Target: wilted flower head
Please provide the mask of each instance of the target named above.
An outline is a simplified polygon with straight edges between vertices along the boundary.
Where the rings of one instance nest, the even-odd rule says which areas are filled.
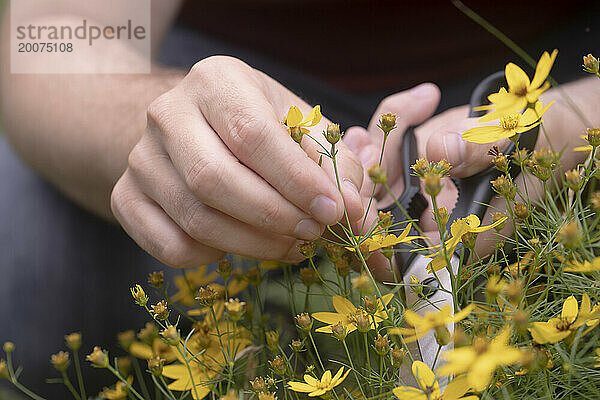
[[[160,358],[159,356],[156,356],[149,359],[148,360],[148,369],[154,376],[159,377],[162,375],[163,368],[165,360]]]
[[[169,325],[166,329],[161,332],[161,336],[166,340],[169,345],[176,346],[179,342],[179,333],[176,327],[172,325]]]
[[[297,245],[298,248],[301,255],[302,255],[306,258],[310,258],[314,257],[315,253],[316,244],[310,241],[306,241],[302,243]]]
[[[397,119],[396,115],[391,113],[386,113],[388,114],[381,114],[378,126],[384,133],[385,135],[389,134],[392,130],[396,128],[396,119]]]
[[[305,332],[309,333],[312,328],[313,322],[309,314],[305,313],[300,314],[296,316],[296,321],[299,328]]]
[[[195,298],[197,300],[203,305],[210,308],[219,297],[219,293],[218,293],[210,286],[206,286],[199,289]]]
[[[276,374],[280,376],[284,376],[286,374],[287,366],[286,368],[286,363],[281,355],[277,355],[274,359],[269,361],[269,363],[271,367]]]
[[[238,321],[244,313],[245,309],[246,303],[241,301],[238,298],[234,299],[230,298],[225,304],[225,308],[230,316],[234,321]]]
[[[336,144],[340,139],[341,137],[341,133],[339,124],[328,124],[327,128],[324,134],[328,142],[332,144]]]
[[[376,351],[380,356],[384,356],[388,353],[390,349],[389,342],[387,335],[382,336],[378,333],[376,340],[375,338],[374,344]]]
[[[341,323],[343,322],[338,322],[338,323],[334,325],[333,324],[331,328],[333,336],[338,340],[341,341],[345,340],[345,339],[347,335],[347,331],[346,327]]]

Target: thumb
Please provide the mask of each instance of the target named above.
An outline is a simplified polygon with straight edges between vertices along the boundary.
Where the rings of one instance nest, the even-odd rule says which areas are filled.
[[[468,142],[462,138],[462,134],[473,127],[482,125],[477,123],[477,118],[467,118],[467,106],[450,110],[440,115],[439,119],[437,126],[423,126],[422,129],[432,131],[425,134],[428,138],[426,148],[427,159],[434,161],[446,160],[453,166],[449,174],[454,177],[462,178],[471,176],[489,167],[491,163],[491,158],[488,152],[494,145],[502,150],[508,146],[510,140],[504,139],[490,144],[480,144]]]

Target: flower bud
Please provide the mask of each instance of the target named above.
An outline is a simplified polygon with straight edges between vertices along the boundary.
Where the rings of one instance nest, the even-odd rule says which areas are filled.
[[[14,350],[15,346],[13,342],[8,341],[4,343],[3,348],[4,352],[8,354],[12,353]]]
[[[437,173],[426,173],[423,178],[426,193],[432,197],[436,197],[440,192],[442,188],[441,179],[441,175]]]
[[[496,212],[492,214],[492,219],[493,223],[494,223],[506,217],[504,214],[497,212]],[[502,222],[494,227],[494,229],[498,232],[500,232],[506,225],[508,220],[506,219]]]
[[[566,172],[565,173],[566,184],[571,190],[576,191],[580,190],[583,184],[583,179],[582,179],[580,171],[576,169],[574,169]]]
[[[595,147],[600,146],[600,128],[587,128],[587,135],[586,139],[591,146]]]
[[[136,286],[131,288],[130,290],[136,304],[137,304],[142,307],[146,307],[148,300],[149,300],[142,287],[138,284]]]
[[[248,269],[246,273],[246,278],[249,284],[255,286],[259,286],[262,281],[262,274],[259,268],[255,267]]]
[[[387,182],[387,177],[386,173],[382,170],[380,166],[376,165],[374,165],[367,170],[368,174],[373,183],[378,184],[382,184]]]
[[[237,322],[241,317],[245,311],[246,302],[241,302],[238,298],[234,299],[230,298],[225,304],[225,308],[227,312],[234,322]]]
[[[407,351],[404,349],[399,349],[395,348],[391,350],[392,362],[393,367],[397,369],[401,366],[404,361],[407,354]]]
[[[160,320],[165,320],[169,317],[170,311],[168,308],[168,303],[164,300],[159,301],[156,305],[151,306],[153,317]]]
[[[148,279],[148,283],[154,287],[159,288],[157,289],[162,289],[162,288],[164,284],[164,272],[162,271],[156,271],[158,272],[153,272],[149,274]]]
[[[303,351],[304,351],[304,344],[302,341],[295,339],[291,341],[290,346],[293,352],[294,351],[295,353],[299,353]]]
[[[446,226],[449,220],[449,213],[447,208],[445,207],[440,207],[436,209],[437,215],[439,222],[442,226]]]
[[[410,290],[412,291],[419,296],[421,296],[423,292],[423,287],[422,283],[416,276],[412,275],[410,275],[410,282],[411,286]]]
[[[363,299],[363,307],[366,312],[371,315],[375,314],[377,311],[377,304],[373,297],[369,296],[364,296]]]
[[[589,55],[583,56],[583,67],[586,72],[593,74],[598,74],[600,69],[599,60],[595,58],[592,54],[587,54]]]
[[[347,330],[345,326],[340,322],[338,322],[338,323],[332,326],[332,333],[335,338],[340,341],[344,341],[347,335]]]
[[[289,128],[289,131],[290,135],[295,142],[299,144],[301,144],[304,133],[303,133],[301,128],[298,126],[293,127]]]
[[[249,382],[251,386],[253,391],[258,393],[262,392],[266,392],[268,389],[267,384],[264,378],[262,377],[257,377],[253,380]]]
[[[65,372],[68,367],[70,363],[69,358],[69,353],[62,351],[58,352],[58,353],[51,355],[51,363],[56,370],[60,372]]]
[[[506,198],[510,200],[514,200],[516,193],[516,188],[513,182],[506,177],[505,175],[501,175],[501,176],[491,182],[493,188],[497,193]]]
[[[364,312],[359,311],[352,317],[355,324],[356,325],[359,332],[364,333],[368,332],[371,328],[370,317]]]
[[[378,333],[376,340],[375,338],[374,344],[376,351],[380,356],[384,356],[389,352],[390,348],[388,339],[387,335],[382,336]]]
[[[223,259],[218,262],[217,273],[226,280],[228,279],[231,273],[232,267],[231,263],[228,259]]]
[[[313,322],[311,316],[307,313],[302,313],[296,316],[296,318],[297,324],[300,329],[306,333],[310,332],[312,328],[313,324]]]
[[[451,338],[451,334],[446,326],[439,326],[435,328],[435,337],[436,341],[440,346],[444,346],[450,343]]]
[[[86,356],[86,360],[91,362],[94,367],[101,368],[106,368],[109,364],[108,354],[99,347],[95,346],[92,353]]]
[[[505,174],[508,174],[509,164],[507,156],[499,152],[496,153],[497,147],[495,147],[495,149],[490,150],[489,154],[493,155],[494,156],[492,162],[497,170]]]
[[[529,318],[527,312],[526,312],[522,310],[517,310],[513,313],[512,318],[513,322],[515,329],[515,330],[521,334],[526,334],[529,323]]]
[[[381,228],[386,230],[390,228],[392,226],[394,219],[390,211],[386,212],[379,211],[378,215],[379,225]]]
[[[82,343],[82,340],[81,333],[77,332],[64,336],[66,344],[68,348],[74,351],[78,351],[81,347]]]
[[[277,355],[274,359],[269,361],[269,363],[271,367],[276,374],[280,376],[284,376],[286,373],[287,368],[284,360],[281,355]]]
[[[269,331],[265,332],[267,347],[273,352],[277,352],[279,348],[279,333],[276,331],[271,330],[273,331]]]
[[[325,133],[325,137],[329,143],[334,144],[335,144],[339,141],[341,137],[341,133],[340,129],[339,124],[328,124],[327,129]]]
[[[0,378],[4,379],[8,379],[9,377],[9,372],[5,360],[0,360]]]
[[[392,130],[396,128],[396,115],[391,113],[386,113],[388,114],[382,114],[380,117],[379,124],[379,128],[383,131],[385,135],[388,135]]]
[[[163,369],[164,363],[165,360],[161,359],[158,355],[149,359],[148,360],[148,369],[151,373],[153,376],[158,377],[162,376]]]
[[[526,220],[529,216],[529,211],[527,207],[524,203],[520,202],[517,202],[514,207],[514,212],[516,217],[521,220]]]
[[[472,250],[474,249],[476,241],[477,235],[477,233],[473,232],[466,232],[462,237],[462,242],[467,249]]]
[[[177,346],[179,343],[180,336],[178,331],[176,327],[172,325],[169,325],[166,329],[161,332],[161,336],[165,339],[168,344],[172,346]]]
[[[305,267],[300,269],[300,273],[301,279],[305,286],[310,287],[318,281],[318,279],[316,273],[314,269],[310,267]]]

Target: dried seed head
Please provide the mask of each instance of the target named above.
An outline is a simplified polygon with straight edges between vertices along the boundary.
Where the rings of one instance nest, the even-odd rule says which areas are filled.
[[[342,256],[346,251],[343,247],[335,245],[331,245],[326,247],[326,251],[328,259],[333,263],[335,263],[342,258]]]
[[[262,392],[266,392],[268,389],[266,381],[263,377],[256,377],[255,379],[250,381],[250,384],[252,388],[252,390],[258,393]]]
[[[521,282],[517,280],[515,280],[511,282],[506,286],[506,293],[511,304],[516,305],[518,304],[521,298],[523,290],[523,286]]]
[[[169,325],[166,329],[161,332],[161,336],[165,339],[168,344],[172,346],[176,346],[179,344],[179,340],[180,338],[179,333],[176,327],[172,325]]]
[[[373,285],[369,276],[365,273],[361,273],[359,276],[352,278],[351,282],[354,289],[359,291],[361,295],[367,295],[373,292]]]
[[[347,277],[350,273],[351,271],[349,262],[346,258],[342,258],[335,263],[336,272],[339,276],[343,278]]]
[[[291,341],[290,346],[292,350],[296,353],[298,353],[304,351],[304,345],[302,341],[295,339]]]
[[[351,317],[358,330],[362,333],[365,333],[369,331],[371,327],[370,318],[366,312],[362,311],[358,311],[356,314]]]
[[[300,269],[300,273],[301,279],[305,286],[309,287],[316,283],[317,283],[318,280],[317,275],[314,269],[310,267],[305,267]]]
[[[158,335],[158,330],[156,326],[152,323],[148,322],[149,323],[146,323],[144,329],[143,327],[137,335],[137,336],[140,340],[147,344],[151,345],[153,341]]]
[[[525,149],[520,149],[520,150],[513,152],[511,156],[512,161],[517,165],[521,166],[521,167],[527,162],[529,155],[528,151]]]
[[[449,213],[447,208],[445,207],[438,207],[436,211],[439,219],[439,223],[443,226],[446,226],[449,220]],[[434,222],[435,220],[435,213],[434,215]]]
[[[212,286],[206,286],[198,289],[195,299],[199,301],[200,304],[207,307],[211,307],[219,297],[219,294],[214,290]]]
[[[582,241],[582,233],[579,228],[578,224],[574,221],[572,221],[560,228],[558,235],[556,240],[568,249],[572,250],[577,248],[581,245]]]
[[[475,248],[476,239],[477,237],[477,233],[473,232],[466,232],[462,237],[462,241],[464,245],[467,249],[472,250]]]
[[[573,169],[566,172],[565,173],[566,184],[571,190],[576,191],[580,190],[583,184],[583,180],[580,171],[576,169]]]
[[[387,335],[381,336],[379,333],[376,339],[375,338],[374,344],[376,351],[380,356],[384,356],[390,351],[390,347],[389,342]]]
[[[363,307],[365,311],[369,314],[374,315],[377,311],[377,304],[374,298],[370,296],[364,296],[363,299]]]
[[[590,200],[589,200],[592,207],[596,212],[600,212],[600,191],[596,191],[590,196]]]
[[[271,367],[276,374],[280,376],[284,376],[286,373],[287,367],[286,369],[286,364],[284,360],[281,355],[277,355],[274,359],[269,361],[269,363]]]
[[[510,200],[514,200],[516,193],[516,187],[513,182],[504,175],[502,175],[497,178],[491,182],[493,188],[497,193],[506,198]]]
[[[301,255],[302,255],[306,258],[310,258],[314,257],[315,253],[316,244],[310,241],[306,241],[302,243],[297,245],[298,248]]]
[[[395,348],[391,350],[392,362],[392,364],[394,368],[398,368],[401,366],[405,359],[407,355],[407,351],[404,349],[402,349]]]
[[[346,327],[341,323],[343,322],[338,322],[338,323],[334,325],[331,327],[332,333],[332,334],[336,339],[340,341],[344,341],[347,335],[347,331]]]
[[[164,364],[165,360],[161,359],[158,355],[149,359],[148,360],[148,369],[151,373],[153,375],[156,377],[160,377],[162,374]]]

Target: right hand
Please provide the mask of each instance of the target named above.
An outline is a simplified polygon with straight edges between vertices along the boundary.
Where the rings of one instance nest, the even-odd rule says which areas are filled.
[[[199,61],[176,87],[155,100],[148,109],[147,129],[129,155],[128,167],[114,187],[111,198],[111,207],[115,216],[130,236],[143,248],[159,260],[171,266],[194,266],[218,260],[229,252],[258,259],[297,262],[303,259],[296,248],[300,240],[316,239],[323,231],[325,225],[332,225],[341,220],[345,206],[352,222],[364,216],[360,193],[363,177],[361,164],[351,151],[340,141],[337,147],[341,187],[341,195],[338,190],[331,162],[324,158],[322,168],[317,163],[319,157],[317,144],[305,136],[302,149],[290,138],[281,122],[291,105],[299,106],[306,117],[311,107],[274,80],[236,59],[218,56]],[[325,129],[327,121],[324,117],[320,124],[311,129],[313,137],[328,145],[320,132]]]

